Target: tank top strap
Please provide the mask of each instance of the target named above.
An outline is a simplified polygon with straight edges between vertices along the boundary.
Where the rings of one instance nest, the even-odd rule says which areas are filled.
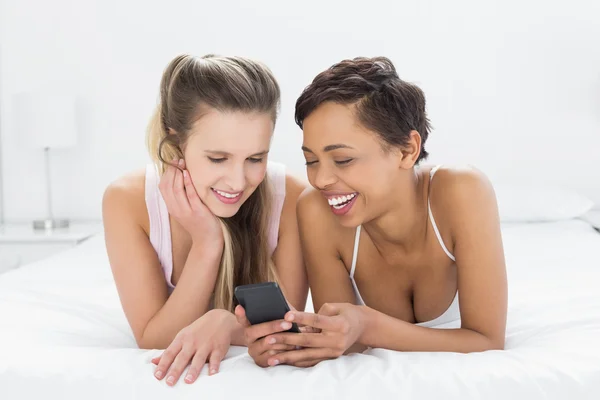
[[[429,176],[428,202],[428,212],[435,234],[440,245],[445,253],[452,261],[456,261],[454,256],[447,248],[444,243],[435,220],[431,208],[429,191],[431,190],[431,184],[433,177],[438,170],[442,165],[437,165],[431,169]]]

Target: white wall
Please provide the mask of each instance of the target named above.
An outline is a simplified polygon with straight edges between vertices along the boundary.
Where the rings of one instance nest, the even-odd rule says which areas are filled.
[[[126,171],[142,167],[148,160],[144,146],[144,129],[156,99],[161,72],[171,58],[182,51],[199,55],[211,52],[244,55],[264,60],[274,71],[283,89],[283,105],[271,157],[286,162],[293,171],[304,174],[300,131],[292,120],[295,99],[316,73],[345,57],[384,55],[393,59],[402,78],[420,84],[427,94],[429,114],[435,128],[428,143],[432,162],[476,164],[497,182],[507,180],[548,182],[579,190],[600,203],[600,2],[596,0],[544,1],[421,0],[359,1],[218,1],[174,0],[167,2],[130,1],[0,0],[0,104],[6,219],[25,220],[44,215],[43,153],[23,146],[15,134],[10,98],[18,91],[43,88],[74,90],[81,96],[81,138],[77,149],[56,151],[52,156],[55,214],[77,218],[99,218],[102,191],[109,182]]]

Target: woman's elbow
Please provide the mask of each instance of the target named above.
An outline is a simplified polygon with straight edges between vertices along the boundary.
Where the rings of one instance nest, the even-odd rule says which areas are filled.
[[[489,346],[488,350],[504,350],[505,348],[505,338],[503,335],[502,337],[496,338],[490,338],[489,341]]]
[[[463,342],[463,348],[458,352],[467,353],[472,353],[489,351],[496,350],[505,350],[505,336],[498,336],[488,335],[472,330],[467,330],[470,331],[468,336],[464,338],[467,341]]]
[[[143,332],[138,335],[134,335],[137,344],[139,349],[145,350],[166,349],[171,342],[167,340],[163,337],[159,337],[155,335],[152,335],[147,332]]]
[[[157,349],[158,347],[154,345],[152,341],[147,340],[143,339],[138,339],[140,340],[136,340],[137,345],[139,349],[144,350],[150,350]]]
[[[482,335],[484,339],[478,347],[481,347],[475,351],[480,352],[485,351],[500,350],[504,350],[505,346],[505,337],[494,337],[486,336]]]
[[[159,347],[157,346],[156,345],[156,341],[150,338],[147,338],[142,335],[143,336],[137,337],[135,338],[138,348],[144,350],[149,350],[156,349]]]

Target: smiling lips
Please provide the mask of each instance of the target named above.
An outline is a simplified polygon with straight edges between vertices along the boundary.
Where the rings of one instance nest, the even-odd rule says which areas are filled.
[[[343,193],[323,192],[323,194],[327,199],[331,209],[334,214],[339,215],[343,215],[349,212],[356,200],[358,193],[354,192],[348,193]]]
[[[241,199],[243,191],[237,192],[230,192],[219,190],[212,188],[211,188],[216,197],[222,202],[226,204],[235,204]]]

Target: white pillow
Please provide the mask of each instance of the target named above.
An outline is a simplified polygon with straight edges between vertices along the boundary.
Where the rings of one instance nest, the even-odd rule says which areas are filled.
[[[542,222],[555,221],[576,218],[588,212],[594,206],[594,202],[588,198],[572,190],[559,187],[511,184],[499,184],[494,186],[497,198],[501,222]]]

